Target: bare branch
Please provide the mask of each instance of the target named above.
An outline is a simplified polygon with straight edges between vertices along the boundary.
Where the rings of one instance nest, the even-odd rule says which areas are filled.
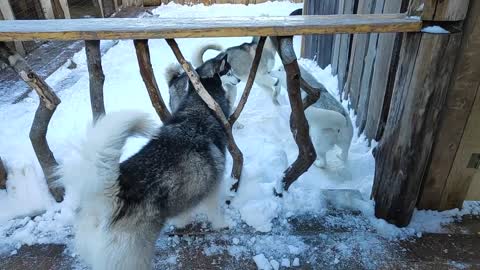
[[[150,58],[150,53],[148,44],[148,40],[134,40],[135,48],[141,75],[147,89],[152,104],[160,118],[162,122],[166,121],[172,116],[168,109],[161,95],[153,70]]]
[[[93,120],[96,121],[100,117],[105,114],[104,98],[103,93],[103,89],[105,77],[103,71],[101,62],[100,41],[98,40],[85,40],[85,48],[87,61],[87,65],[89,74],[89,79],[90,97]]]
[[[240,101],[233,114],[229,118],[230,125],[234,126],[233,125],[239,117],[246,103],[248,98],[255,79],[258,68],[261,58],[263,50],[264,45],[267,37],[261,37],[257,45],[255,55],[252,64],[248,79]]]
[[[309,126],[305,116],[300,91],[300,72],[293,46],[293,36],[287,37],[277,37],[276,43],[278,47],[278,51],[284,65],[286,74],[289,99],[292,111],[290,119],[290,128],[296,143],[299,149],[299,153],[297,158],[293,164],[284,172],[283,184],[285,190],[288,190],[291,184],[297,180],[303,173],[307,171],[316,159],[316,153],[309,134]]]
[[[24,58],[14,51],[9,48],[2,42],[0,42],[0,60],[6,63],[15,70],[26,83],[36,91],[39,96],[40,100],[30,132],[30,139],[38,160],[46,178],[51,193],[57,202],[62,201],[64,192],[63,188],[52,186],[55,179],[53,172],[56,166],[58,165],[47,143],[46,136],[50,120],[57,106],[61,101],[46,82],[36,74],[26,62]]]
[[[178,45],[174,39],[165,39],[171,48],[177,59],[188,76],[198,94],[210,109],[214,111],[216,116],[222,124],[227,136],[227,147],[233,159],[233,166],[231,175],[237,182],[232,186],[231,190],[236,191],[238,187],[241,176],[243,164],[243,154],[236,144],[232,131],[232,127],[217,102],[209,94],[202,84],[197,73],[190,63],[186,61],[179,48]]]
[[[0,189],[6,189],[7,171],[5,167],[1,158],[0,159]]]
[[[302,78],[300,78],[300,80],[301,88],[307,92],[307,96],[303,99],[303,107],[305,111],[309,106],[310,106],[316,103],[320,97],[322,89],[318,89],[313,87],[307,82]]]

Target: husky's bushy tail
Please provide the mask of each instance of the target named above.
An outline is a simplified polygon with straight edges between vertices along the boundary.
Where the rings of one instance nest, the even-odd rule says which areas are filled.
[[[210,49],[218,51],[223,51],[223,47],[220,44],[216,43],[210,43],[202,46],[197,47],[194,52],[192,57],[192,61],[194,66],[197,67],[201,66],[204,62],[203,60],[203,56],[207,50],[211,50]]]
[[[59,182],[65,186],[68,192],[80,200],[80,203],[95,201],[102,198],[108,200],[113,199],[108,195],[115,191],[118,185],[117,180],[120,174],[120,160],[122,153],[122,149],[125,144],[128,137],[133,136],[143,136],[150,137],[154,134],[155,128],[155,124],[151,118],[145,113],[134,111],[112,112],[101,118],[91,127],[87,131],[86,138],[80,146],[77,155],[73,159],[67,160],[60,166],[58,171],[59,177]]]
[[[173,79],[179,77],[184,71],[180,64],[178,63],[173,63],[169,65],[168,65],[165,71],[165,79],[169,87],[170,87]]]

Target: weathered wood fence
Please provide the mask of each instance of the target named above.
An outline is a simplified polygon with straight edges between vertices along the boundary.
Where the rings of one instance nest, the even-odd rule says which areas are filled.
[[[433,32],[409,33],[363,33],[351,35],[339,34],[332,41],[331,37],[319,36],[305,40],[303,55],[309,57],[316,56],[319,63],[326,67],[331,56],[332,72],[337,75],[342,98],[348,99],[351,109],[355,112],[358,135],[364,134],[368,141],[375,140],[380,142],[374,151],[376,162],[375,178],[372,196],[376,203],[376,215],[402,226],[409,223],[414,208],[442,210],[461,207],[468,194],[470,199],[480,199],[479,183],[471,182],[479,179],[480,153],[480,130],[478,126],[480,116],[478,100],[480,81],[480,51],[479,26],[480,6],[479,1],[433,0],[428,1],[418,0],[338,0],[335,5],[329,1],[310,1],[305,1],[305,11],[309,14],[330,13],[335,10],[339,13],[373,14],[405,13],[423,18],[424,27],[435,25],[445,28],[444,33]]]

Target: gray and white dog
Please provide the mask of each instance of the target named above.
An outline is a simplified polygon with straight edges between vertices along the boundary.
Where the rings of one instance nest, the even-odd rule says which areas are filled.
[[[216,43],[209,43],[197,48],[192,57],[193,65],[198,66],[203,65],[203,56],[207,50],[215,50],[228,55],[228,61],[231,65],[233,74],[242,81],[246,82],[248,78],[255,54],[257,46],[259,41],[259,37],[253,37],[252,41],[250,42],[228,48],[225,51],[222,46]],[[272,100],[274,104],[279,104],[277,98],[281,88],[280,87],[278,79],[269,74],[273,69],[275,65],[276,48],[270,37],[267,39],[265,43],[255,79],[255,83],[265,90],[270,95],[272,95]]]
[[[307,119],[312,127],[311,132],[311,136],[314,142],[317,154],[317,161],[315,164],[320,167],[325,167],[327,162],[326,159],[326,152],[333,148],[334,145],[338,145],[341,148],[342,152],[339,158],[344,161],[348,161],[348,155],[353,135],[353,127],[351,119],[348,113],[339,101],[335,97],[331,95],[322,83],[318,82],[312,74],[299,62],[301,77],[314,88],[320,89],[321,95],[318,101],[305,111]],[[282,66],[270,73],[280,79],[281,86],[286,89],[287,87],[285,68]],[[334,131],[338,129],[338,133],[328,129],[329,124]],[[302,91],[302,97],[306,96],[306,92]],[[327,112],[328,111],[335,112],[337,115]],[[337,122],[334,121],[336,118]]]
[[[75,244],[78,254],[96,270],[110,269],[114,270],[151,269],[156,240],[167,218],[174,217],[187,211],[214,193],[222,180],[225,166],[226,136],[221,124],[190,84],[187,93],[170,119],[158,129],[146,114],[128,111],[111,113],[102,118],[88,131],[85,143],[79,150],[78,157],[65,162],[59,169],[60,181],[65,186],[68,193],[79,201],[79,210],[75,218]],[[202,76],[201,81],[209,93],[219,104],[225,114],[229,115],[229,106],[220,76],[228,72],[230,68],[224,57],[209,62],[214,71],[211,77]],[[128,137],[134,135],[152,136],[150,141],[138,152],[121,163],[122,149]]]
[[[166,68],[165,76],[169,89],[169,106],[172,111],[176,111],[181,101],[187,93],[190,84],[190,80],[179,63],[173,63]],[[236,85],[241,81],[233,73],[231,69],[226,73],[221,75],[222,84],[226,91],[229,102],[232,110],[237,94],[237,89]],[[219,54],[214,60],[203,63],[196,70],[200,77],[211,77],[213,73],[218,73],[216,64],[220,58],[221,59],[227,56],[224,54]]]

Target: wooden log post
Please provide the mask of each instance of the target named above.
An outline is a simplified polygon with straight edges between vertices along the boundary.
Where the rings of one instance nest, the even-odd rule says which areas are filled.
[[[7,171],[1,158],[0,159],[0,189],[6,189],[7,173]]]
[[[243,161],[243,155],[236,143],[233,136],[232,127],[220,107],[218,103],[212,98],[208,92],[204,87],[201,82],[198,75],[195,70],[190,63],[186,61],[179,48],[178,45],[174,39],[166,39],[167,43],[171,48],[177,59],[188,76],[193,85],[195,90],[202,99],[207,105],[210,109],[214,111],[216,116],[219,120],[223,127],[227,135],[227,147],[233,159],[233,166],[231,176],[236,182],[240,181],[242,171]]]
[[[445,210],[455,208],[461,208],[472,180],[479,171],[475,166],[470,166],[470,161],[475,161],[475,155],[480,152],[480,129],[478,129],[480,100],[480,53],[480,1],[470,1],[470,6],[467,14],[461,11],[450,11],[445,14],[451,14],[446,17],[456,20],[466,19],[464,23],[462,45],[456,61],[445,104],[442,109],[437,136],[434,142],[430,164],[427,170],[420,199],[417,207],[422,209]],[[457,4],[463,5],[465,1],[458,1]],[[452,14],[462,14],[466,16],[453,16]]]
[[[57,202],[63,201],[64,188],[54,186],[53,183],[56,179],[54,172],[57,163],[54,156],[49,147],[46,137],[50,120],[58,104],[60,104],[60,100],[46,82],[34,72],[26,62],[19,54],[7,47],[4,43],[0,43],[0,60],[6,63],[15,70],[26,83],[36,91],[40,99],[39,105],[36,112],[30,131],[30,139],[36,155],[44,174],[51,193]]]
[[[316,159],[316,153],[309,134],[309,126],[304,113],[304,108],[300,92],[300,84],[301,79],[300,72],[296,56],[293,47],[293,36],[288,36],[286,37],[278,37],[275,41],[279,55],[285,68],[287,84],[288,95],[292,112],[290,118],[290,128],[299,150],[298,158],[294,162],[284,173],[283,184],[284,190],[288,191],[289,187],[305,172],[307,171]],[[278,193],[282,191],[275,191]]]
[[[92,113],[93,120],[95,121],[101,116],[105,115],[105,111],[103,91],[104,82],[105,78],[102,67],[101,61],[100,40],[91,40],[89,41],[85,41],[85,49],[87,61],[87,65],[89,74],[89,79],[90,97]]]
[[[148,40],[134,40],[134,44],[136,51],[137,58],[141,75],[147,89],[152,104],[160,118],[162,122],[166,122],[171,116],[161,95],[153,70],[150,58],[150,53],[148,44]]]

